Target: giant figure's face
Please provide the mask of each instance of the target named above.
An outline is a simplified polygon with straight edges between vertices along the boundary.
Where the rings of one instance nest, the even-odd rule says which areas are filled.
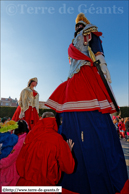
[[[75,26],[75,31],[76,31],[80,28],[84,28],[84,25],[80,23]]]
[[[37,86],[37,82],[34,81],[31,83],[31,87],[36,87]]]

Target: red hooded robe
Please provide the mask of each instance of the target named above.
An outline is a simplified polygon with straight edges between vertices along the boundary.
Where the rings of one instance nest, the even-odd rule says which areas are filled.
[[[68,145],[63,139],[61,135],[57,133],[57,128],[56,119],[54,118],[45,118],[41,120],[40,120],[33,129],[34,130],[30,131],[25,140],[25,142],[19,155],[17,161],[16,166],[17,164],[17,170],[20,176],[20,178],[17,184],[17,186],[56,186],[59,181],[61,177],[61,172],[63,171],[66,173],[71,174],[74,170],[75,163],[71,152]]]

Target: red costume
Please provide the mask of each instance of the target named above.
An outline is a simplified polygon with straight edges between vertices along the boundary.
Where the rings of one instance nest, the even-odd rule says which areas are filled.
[[[118,125],[120,136],[123,138],[125,138],[125,124],[123,122],[119,122]]]
[[[94,66],[93,61],[99,60],[101,69],[108,82],[111,83],[111,79],[104,56],[103,48],[99,36],[103,33],[98,33],[97,27],[89,22],[82,12],[76,17],[76,22],[74,38],[68,49],[70,68],[67,81],[64,82],[57,87],[45,104],[47,106],[53,109],[57,112],[57,118],[59,122],[59,133],[61,134],[67,139],[71,138],[75,143],[73,149],[76,160],[76,168],[73,174],[68,175],[64,173],[60,184],[63,187],[75,192],[82,194],[86,193],[89,194],[107,194],[111,193],[114,194],[121,191],[128,178],[125,160],[119,139],[114,125],[109,114],[116,112],[113,102],[96,67]]]
[[[40,120],[33,129],[34,130],[30,131],[25,140],[25,144],[24,144],[17,160],[17,170],[20,176],[20,178],[17,184],[17,186],[53,186],[57,185],[61,177],[61,172],[63,171],[69,174],[73,172],[75,164],[74,160],[69,147],[68,145],[63,139],[61,135],[57,133],[57,128],[56,119],[54,118],[45,118],[41,120]]]
[[[84,111],[91,111],[98,110],[99,112],[106,113],[112,113],[116,112],[115,108],[112,101],[98,72],[96,67],[94,66],[93,65],[93,61],[87,56],[82,53],[71,44],[69,45],[68,52],[69,56],[77,60],[86,60],[90,62],[91,63],[90,67],[89,65],[85,65],[81,67],[81,71],[78,70],[77,69],[77,73],[79,71],[79,73],[74,74],[74,76],[66,81],[59,85],[49,98],[45,104],[47,106],[53,109],[57,112],[59,113],[63,112]],[[109,87],[111,87],[110,84]]]

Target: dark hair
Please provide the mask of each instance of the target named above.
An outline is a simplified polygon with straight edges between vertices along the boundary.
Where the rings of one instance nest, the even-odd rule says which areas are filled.
[[[74,34],[74,38],[77,36],[78,32],[79,32],[85,27],[82,27],[78,29]],[[83,24],[83,26],[84,26],[84,25]]]
[[[78,26],[81,25],[83,26],[83,28],[87,25],[82,24],[84,23],[78,22],[76,25],[76,27],[80,27]]]
[[[26,122],[27,121],[21,120],[19,120],[18,123],[18,128],[14,130],[14,134],[18,135],[18,134],[26,132],[27,134],[29,131],[28,126]]]
[[[31,84],[31,83],[36,81],[32,80],[31,80],[29,84],[29,88]]]
[[[119,122],[119,119],[116,117],[117,122]]]
[[[45,112],[42,114],[42,118],[50,117],[54,117],[55,116],[53,112]]]
[[[5,117],[3,117],[1,121],[3,124],[6,120],[7,122],[7,118]]]

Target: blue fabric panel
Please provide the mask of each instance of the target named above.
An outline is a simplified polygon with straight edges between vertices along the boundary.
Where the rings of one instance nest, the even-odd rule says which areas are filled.
[[[75,144],[73,150],[73,154],[75,159],[76,165],[74,173],[70,175],[64,173],[60,183],[63,187],[72,191],[81,193],[82,194],[115,194],[115,192],[119,192],[123,188],[124,184],[128,178],[127,175],[127,171],[123,151],[120,143],[119,138],[114,125],[109,114],[103,114],[97,111],[91,111],[87,112],[66,112],[61,114],[63,117],[63,123],[59,127],[59,132],[63,135],[64,139],[72,139]],[[82,141],[81,136],[82,130],[84,135],[84,141]]]
[[[99,36],[96,36],[96,35],[92,33],[92,38],[90,42],[89,41],[89,45],[94,53],[94,54],[98,52],[103,52],[104,53],[101,41]]]

